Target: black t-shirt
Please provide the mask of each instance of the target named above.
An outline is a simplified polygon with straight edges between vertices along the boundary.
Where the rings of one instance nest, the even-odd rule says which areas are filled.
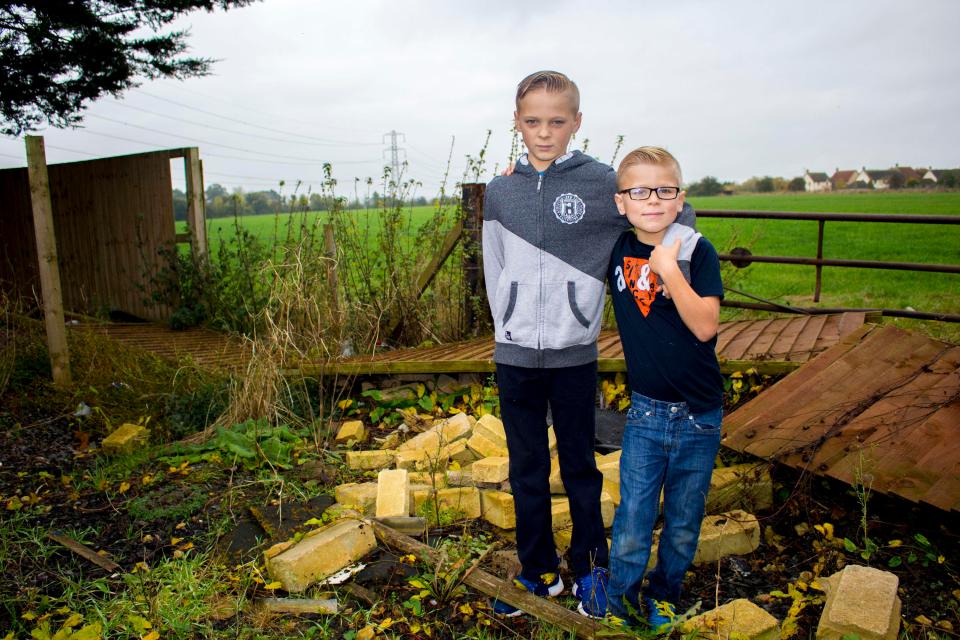
[[[705,342],[699,341],[684,323],[673,301],[656,292],[658,277],[649,269],[648,260],[653,247],[639,241],[631,229],[621,236],[614,247],[608,272],[615,314],[623,347],[631,390],[653,399],[670,402],[686,401],[692,412],[699,413],[721,408],[723,400],[723,383],[715,351],[716,336]],[[723,292],[718,256],[712,244],[701,236],[692,255],[690,269],[692,289],[701,297],[716,296],[722,298]]]

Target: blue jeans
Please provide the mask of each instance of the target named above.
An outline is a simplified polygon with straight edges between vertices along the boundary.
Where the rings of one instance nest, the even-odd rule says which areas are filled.
[[[714,462],[719,448],[722,408],[693,415],[685,402],[674,403],[655,400],[633,392],[627,416],[620,466],[621,501],[615,515],[610,563],[611,576],[608,591],[611,612],[621,617],[629,617],[624,598],[637,612],[641,586],[649,559],[653,530],[658,517],[661,488],[663,492],[664,525],[660,538],[656,567],[650,576],[646,596],[678,604],[683,577],[695,554]]]

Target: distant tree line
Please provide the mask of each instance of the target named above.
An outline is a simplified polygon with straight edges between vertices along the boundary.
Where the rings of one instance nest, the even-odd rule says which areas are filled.
[[[206,217],[211,218],[219,218],[237,215],[266,215],[282,212],[324,211],[332,209],[334,198],[317,193],[284,195],[273,189],[247,192],[239,188],[231,192],[221,185],[214,183],[206,188],[205,193]],[[341,208],[351,210],[380,208],[384,206],[384,197],[374,190],[367,198],[344,201]],[[175,220],[186,220],[187,202],[186,193],[181,189],[173,189],[173,201]],[[404,202],[405,206],[424,206],[434,203],[423,195]]]

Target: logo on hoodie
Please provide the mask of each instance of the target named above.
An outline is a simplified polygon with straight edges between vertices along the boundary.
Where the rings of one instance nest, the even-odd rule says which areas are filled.
[[[582,199],[578,195],[570,193],[564,193],[557,197],[553,204],[553,211],[558,220],[565,224],[575,224],[583,219],[585,212],[585,205]]]

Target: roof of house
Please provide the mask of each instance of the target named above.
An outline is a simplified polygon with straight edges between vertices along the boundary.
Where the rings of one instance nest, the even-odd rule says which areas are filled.
[[[857,170],[838,170],[831,176],[831,180],[836,181],[840,180],[848,182],[857,174]]]
[[[864,171],[871,180],[876,180],[889,179],[893,172],[894,171],[890,169],[882,170],[871,170],[864,169]]]
[[[816,182],[825,182],[830,180],[826,173],[820,172],[809,172],[808,170],[807,174],[810,178]]]

